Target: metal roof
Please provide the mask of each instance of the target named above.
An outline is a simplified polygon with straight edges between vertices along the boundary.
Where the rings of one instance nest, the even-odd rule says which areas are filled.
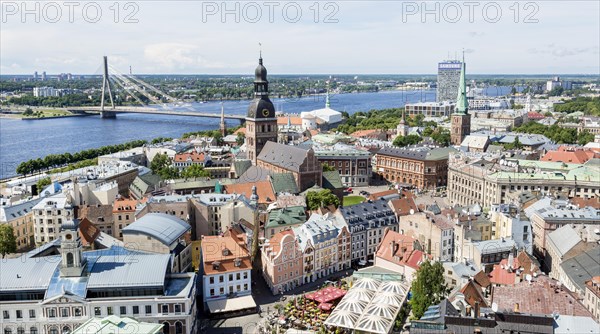
[[[177,217],[161,213],[149,213],[140,218],[122,230],[124,235],[133,234],[143,234],[158,240],[168,246],[179,239],[182,235],[191,229],[190,225]]]
[[[259,160],[278,166],[287,170],[292,170],[298,172],[300,171],[300,167],[304,162],[308,154],[308,150],[294,146],[286,145],[268,141],[257,158]]]
[[[61,261],[60,256],[52,256],[46,257],[42,260],[28,257],[24,255],[20,257],[11,259],[5,259],[0,262],[0,291],[6,291],[21,290],[25,291],[32,290],[41,290],[46,289],[49,285],[53,274]]]
[[[561,257],[565,255],[565,254],[582,240],[579,234],[569,225],[565,225],[548,234],[548,239],[551,244],[553,244]]]
[[[9,206],[0,206],[0,221],[11,221],[15,219],[19,218],[31,212],[34,206],[38,204],[43,198],[39,198],[16,204]]]

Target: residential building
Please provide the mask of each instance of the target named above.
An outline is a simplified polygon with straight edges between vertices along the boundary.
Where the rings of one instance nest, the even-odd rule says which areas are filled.
[[[600,247],[593,247],[561,263],[559,272],[557,278],[566,288],[573,292],[577,293],[580,297],[584,296],[586,287],[585,282],[596,276],[600,276]]]
[[[454,257],[457,261],[466,260],[472,260],[472,261],[476,270],[492,271],[494,264],[499,264],[504,259],[508,259],[510,254],[516,252],[516,244],[514,240],[508,238],[504,238],[481,241],[475,241],[464,236],[461,228],[460,229],[455,230],[455,243]]]
[[[174,157],[172,165],[181,171],[184,169],[193,165],[198,165],[204,168],[211,159],[210,155],[206,154],[203,152],[199,152],[192,150],[191,152],[177,153]]]
[[[437,261],[452,261],[454,250],[454,226],[453,222],[443,215],[435,215],[428,213],[418,212],[414,214],[402,216],[398,218],[399,224],[399,229],[400,233],[414,238],[419,241],[423,251],[429,255],[433,259]]]
[[[505,158],[488,156],[484,157],[462,153],[450,155],[448,169],[448,197],[451,204],[468,205],[479,204],[483,207],[489,207],[494,204],[500,204],[507,203],[508,194],[523,191],[537,191],[551,194],[562,193],[570,197],[582,197],[586,198],[600,196],[600,165],[596,164],[597,159],[593,159],[582,165]]]
[[[489,212],[489,218],[492,223],[492,239],[505,238],[511,238],[516,242],[519,249],[524,249],[531,255],[533,251],[533,232],[532,225],[530,221],[523,212],[521,212],[515,205],[507,204],[500,204],[496,205],[491,205]]]
[[[456,90],[454,94],[448,99],[443,101],[435,102],[426,102],[408,103],[404,106],[406,114],[411,116],[422,115],[426,117],[448,117],[454,112],[455,104],[454,102],[450,102],[450,100],[454,101],[456,97],[458,90]]]
[[[261,253],[263,269],[262,270],[263,276],[270,288],[273,294],[283,293],[303,284],[304,268],[303,254],[293,230],[287,229],[278,232],[267,241],[263,246]]]
[[[600,323],[600,276],[595,276],[589,280],[585,282],[586,286],[583,301],[584,306],[592,313],[594,320]]]
[[[256,306],[251,296],[252,284],[251,270],[252,266],[249,252],[243,240],[239,239],[237,234],[232,233],[216,236],[202,236],[201,249],[201,266],[199,271],[202,275],[203,284],[203,299],[211,313],[230,311]],[[225,309],[221,303],[225,301],[226,301]]]
[[[351,258],[353,264],[366,261],[373,258],[376,251],[384,236],[385,229],[388,228],[395,232],[399,231],[398,221],[393,211],[386,200],[382,199],[374,201],[369,201],[346,207],[340,207],[335,214],[345,222],[352,237]]]
[[[596,152],[592,150],[579,147],[567,146],[560,146],[558,150],[553,151],[549,151],[539,160],[544,161],[550,161],[567,163],[582,164],[593,158],[600,158],[600,153]]]
[[[600,226],[600,209],[589,207],[579,208],[560,200],[554,200],[548,197],[545,197],[525,209],[525,213],[531,221],[533,230],[534,238],[533,242],[534,250],[537,254],[543,254],[547,247],[546,241],[547,234],[557,229],[562,226],[569,224],[583,224],[596,226]]]
[[[396,148],[386,147],[379,150],[376,155],[375,173],[382,179],[404,186],[413,186],[419,189],[430,189],[446,185],[448,170],[448,158],[455,150],[452,148],[437,148],[431,149],[426,147],[406,148]]]
[[[113,228],[114,236],[120,240],[123,238],[122,233],[122,229],[130,224],[135,221],[135,214],[140,205],[146,202],[145,197],[141,200],[120,198],[114,201],[112,208],[113,220]]]
[[[414,278],[414,275],[419,268],[422,261],[426,260],[427,256],[422,250],[420,243],[415,238],[398,233],[390,229],[386,229],[382,239],[378,245],[374,257],[374,266],[379,267],[396,272],[402,275],[405,280],[410,284]]]
[[[342,270],[349,269],[351,264],[351,233],[345,223],[337,216],[330,214],[321,215],[315,213],[310,216],[309,220],[300,226],[292,229],[298,243],[303,259],[302,283],[308,283]],[[276,271],[273,275],[277,275]]]
[[[292,174],[301,192],[315,185],[321,186],[322,182],[322,166],[319,162],[312,148],[306,149],[299,147],[286,145],[270,141],[267,141],[264,146],[256,158],[256,166],[262,167],[268,170],[278,173],[283,173],[288,172]]]
[[[316,149],[314,153],[317,159],[320,164],[327,164],[335,169],[339,172],[341,180],[344,186],[351,187],[368,186],[372,174],[371,161],[371,155],[369,152],[338,144],[328,149]]]
[[[26,200],[7,205],[0,205],[0,224],[7,224],[13,228],[17,250],[18,251],[28,250],[35,247],[35,235],[34,212],[33,208],[44,198],[38,198],[31,200]]]
[[[140,203],[136,209],[136,219],[138,219],[149,213],[162,213],[174,216],[189,223],[191,219],[190,218],[191,207],[189,200],[193,195],[178,195],[174,194],[172,195],[166,195],[152,196],[144,203]]]
[[[588,240],[584,233],[583,229],[578,227],[582,227],[586,229],[593,229],[593,226],[581,226],[565,225],[547,234],[546,239],[546,247],[542,258],[544,264],[544,268],[551,278],[560,279],[564,274],[561,268],[561,264],[565,261],[570,259],[584,252],[593,248],[597,245],[597,240]]]
[[[269,93],[267,75],[267,71],[263,64],[263,60],[260,56],[259,63],[255,71],[254,90],[254,97],[248,109],[246,120],[246,139],[245,141],[247,156],[255,165],[257,162],[257,158],[268,141],[277,142],[278,138],[277,134],[278,132],[277,119],[275,113],[275,108],[269,98]]]
[[[304,206],[292,206],[271,210],[268,214],[268,219],[264,226],[265,232],[265,238],[272,238],[279,232],[296,227],[306,222],[307,218]]]
[[[116,246],[101,250],[83,251],[76,221],[63,222],[59,235],[60,241],[58,255],[45,255],[44,249],[36,249],[17,258],[3,260],[0,264],[0,271],[11,275],[0,275],[0,307],[2,311],[4,333],[39,333],[43,334],[72,332],[93,317],[106,317],[112,315],[135,318],[139,321],[160,324],[167,327],[171,333],[196,333],[196,278],[194,273],[174,274],[170,272],[170,255],[150,253]]]
[[[61,225],[65,222],[75,218],[74,210],[70,196],[61,193],[45,198],[39,202],[32,208],[33,212],[34,226],[35,244],[39,246],[45,243],[50,242],[58,238],[59,236]]]
[[[206,193],[204,194],[194,195],[190,201],[193,209],[195,232],[196,239],[204,235],[218,235],[229,230],[232,225],[243,219],[252,223],[253,219],[254,211],[247,199],[244,195],[232,194]]]
[[[115,226],[113,219],[112,206],[110,205],[103,205],[97,204],[99,205],[88,206],[90,205],[82,206],[78,206],[78,219],[86,219],[102,232],[114,237],[119,237],[114,228]]]
[[[191,256],[191,226],[186,222],[174,216],[160,213],[149,213],[122,229],[123,237],[123,242],[130,247],[143,251],[164,254],[169,254],[171,257],[171,272],[185,272],[190,270],[192,261]]]
[[[457,60],[449,60],[438,63],[437,87],[436,102],[450,101],[455,101],[459,88],[459,84],[462,66],[461,62]]]

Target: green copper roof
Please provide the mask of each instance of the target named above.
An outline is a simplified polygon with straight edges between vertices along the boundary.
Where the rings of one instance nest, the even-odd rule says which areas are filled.
[[[269,213],[267,224],[266,222],[265,228],[270,228],[288,226],[293,226],[303,224],[307,220],[306,217],[305,210],[303,206],[294,206],[290,207],[273,210]]]
[[[135,334],[142,333],[149,334],[162,333],[162,324],[139,322],[136,319],[128,317],[120,317],[113,315],[101,319],[99,318],[92,318],[73,331],[73,334],[86,333],[93,334],[110,334],[114,333],[125,334]]]
[[[463,58],[463,61],[461,67],[461,73],[459,82],[459,86],[455,111],[456,114],[468,114],[468,105],[466,89],[466,82],[465,77],[466,65]]]
[[[222,187],[219,181],[217,180],[215,184],[215,187],[214,192],[218,194],[221,194],[222,192]]]
[[[276,194],[283,193],[298,194],[299,190],[296,184],[296,182],[292,173],[275,173],[271,176],[272,180],[273,188]]]
[[[322,178],[322,180],[323,188],[332,190],[337,189],[343,188],[344,187],[341,181],[340,175],[338,171],[336,170],[334,171],[327,171],[322,173],[323,180]]]

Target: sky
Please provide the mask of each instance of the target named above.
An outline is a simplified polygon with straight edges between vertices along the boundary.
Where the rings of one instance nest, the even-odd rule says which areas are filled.
[[[436,74],[438,62],[448,58],[462,57],[463,50],[468,65],[467,72],[474,74],[600,74],[600,1],[594,1],[432,1],[258,1],[254,2],[230,1],[113,1],[3,1],[1,5],[0,54],[0,74],[31,74],[35,71],[49,73],[100,74],[102,55],[108,56],[110,65],[118,71],[125,73],[131,68],[134,74],[252,74],[260,51],[270,74]]]

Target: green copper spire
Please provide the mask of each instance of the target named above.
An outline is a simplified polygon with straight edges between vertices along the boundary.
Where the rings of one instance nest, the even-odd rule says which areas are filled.
[[[215,184],[215,187],[214,192],[217,194],[221,194],[222,192],[222,187],[219,181],[217,180]]]
[[[461,72],[460,76],[458,93],[457,98],[455,109],[455,113],[460,114],[468,114],[468,105],[466,89],[466,82],[465,77],[466,65],[464,59],[464,54],[463,59],[461,67]]]
[[[326,94],[326,108],[330,108],[330,104],[329,87],[329,81],[327,81]]]

